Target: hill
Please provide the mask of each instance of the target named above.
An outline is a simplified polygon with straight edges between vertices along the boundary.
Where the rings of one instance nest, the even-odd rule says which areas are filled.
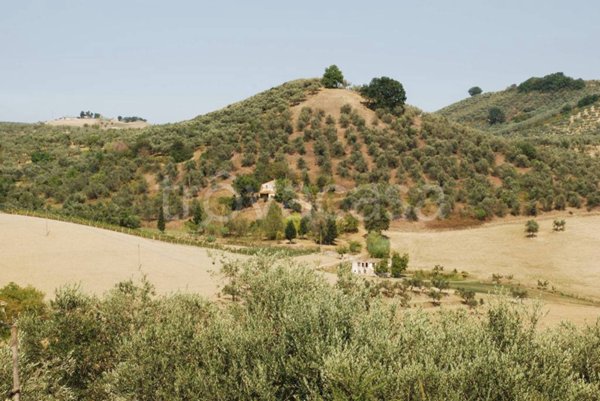
[[[150,125],[145,121],[141,120],[129,122],[121,121],[117,119],[99,118],[86,118],[64,117],[53,120],[46,121],[45,124],[52,126],[81,127],[96,126],[102,129],[119,129],[134,128],[139,129],[148,127]]]
[[[540,86],[531,88],[528,83],[533,81],[537,82],[552,81],[558,74],[552,74],[542,78],[532,78],[518,85],[513,85],[502,91],[485,93],[468,98],[448,106],[435,113],[474,128],[497,133],[529,136],[554,134],[561,135],[571,135],[594,134],[600,132],[600,122],[599,103],[593,103],[599,99],[593,95],[600,95],[600,81],[574,81],[582,84],[569,86],[559,85],[546,87]],[[497,108],[505,114],[505,122],[492,124],[488,121],[489,113],[492,108]]]
[[[599,146],[597,137],[582,142],[577,138],[518,138],[494,136],[435,114],[428,114],[408,105],[398,114],[368,108],[359,93],[346,89],[325,89],[317,79],[291,81],[223,109],[179,123],[153,126],[143,129],[103,130],[98,127],[55,127],[44,125],[0,124],[0,203],[4,208],[49,209],[59,213],[131,227],[154,224],[160,207],[166,211],[168,229],[191,231],[213,237],[263,238],[263,225],[252,221],[267,214],[256,212],[259,185],[276,179],[276,200],[285,208],[284,215],[297,211],[307,215],[311,208],[339,219],[339,231],[344,231],[349,212],[362,218],[367,229],[386,228],[390,219],[419,219],[486,220],[511,214],[533,215],[556,209],[600,206],[600,160],[592,156]],[[203,209],[201,227],[185,223],[197,208]]]

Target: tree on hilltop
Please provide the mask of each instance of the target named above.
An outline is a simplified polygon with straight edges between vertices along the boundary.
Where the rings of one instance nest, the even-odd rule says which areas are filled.
[[[361,94],[368,99],[369,106],[373,109],[378,109],[380,108],[392,111],[403,107],[406,100],[406,94],[402,84],[400,82],[388,77],[382,77],[378,78],[373,78],[369,84],[362,87],[360,91]]]
[[[471,96],[475,96],[480,94],[483,92],[481,88],[477,86],[474,86],[468,90],[469,95]]]
[[[342,73],[340,69],[335,65],[331,65],[326,69],[321,81],[323,85],[327,88],[338,88],[343,87],[344,83],[344,78]]]

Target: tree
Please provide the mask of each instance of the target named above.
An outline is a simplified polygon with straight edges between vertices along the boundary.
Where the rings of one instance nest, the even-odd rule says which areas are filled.
[[[157,228],[160,230],[158,231],[164,232],[165,230],[165,221],[164,210],[162,206],[159,207],[158,215]]]
[[[298,231],[298,235],[301,237],[305,237],[308,232],[309,232],[310,228],[310,217],[306,216],[303,216],[300,221],[300,223]]]
[[[321,81],[323,85],[327,88],[338,88],[344,86],[344,78],[342,73],[340,69],[335,65],[331,65],[326,69]]]
[[[336,219],[335,216],[329,215],[326,220],[325,232],[323,238],[323,243],[327,245],[333,245],[338,235]]]
[[[244,208],[251,206],[254,201],[254,196],[260,190],[260,185],[256,178],[252,175],[238,175],[233,182],[233,187],[240,196],[237,207]]]
[[[469,95],[471,96],[475,96],[480,94],[483,92],[481,88],[477,86],[474,86],[468,90]]]
[[[553,222],[553,230],[556,231],[565,231],[566,223],[565,219],[561,220],[555,219]]]
[[[527,235],[527,237],[531,238],[536,236],[539,230],[539,224],[534,220],[530,220],[526,222],[525,227],[525,231]]]
[[[491,125],[500,124],[505,122],[506,118],[504,113],[500,108],[496,107],[493,107],[489,109],[488,118],[488,123]]]
[[[392,277],[397,278],[401,277],[402,273],[408,268],[409,257],[407,253],[405,253],[401,256],[396,252],[392,253],[391,266],[391,271]]]
[[[362,87],[360,91],[363,96],[367,98],[370,107],[374,109],[382,108],[392,111],[403,106],[406,100],[406,96],[402,83],[388,77],[381,77],[379,78],[373,78],[369,84]]]
[[[192,202],[191,206],[192,222],[197,226],[201,224],[204,216],[204,212],[202,207],[200,203],[196,198]]]
[[[388,274],[389,272],[389,263],[387,257],[376,264],[375,267],[374,271],[376,275],[380,276],[384,276]]]
[[[292,240],[296,238],[297,233],[294,222],[292,220],[288,220],[287,224],[285,228],[285,236],[289,243],[291,243],[294,241]]]
[[[284,224],[283,219],[282,210],[278,204],[273,201],[270,205],[263,223],[263,229],[267,239],[272,240],[277,239],[278,235],[284,230]]]
[[[374,203],[365,205],[362,207],[364,219],[363,217],[365,229],[370,232],[371,231],[380,232],[389,228],[390,220],[390,216],[388,212],[383,205]]]
[[[371,257],[378,258],[385,258],[389,257],[390,247],[390,243],[389,239],[375,232],[370,232],[367,237],[367,249]]]

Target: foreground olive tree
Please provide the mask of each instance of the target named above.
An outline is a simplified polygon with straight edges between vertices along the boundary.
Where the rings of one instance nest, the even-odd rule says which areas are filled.
[[[30,315],[20,318],[22,337],[22,400],[232,400],[509,400],[532,401],[536,400],[597,401],[600,390],[600,323],[580,329],[566,325],[550,331],[536,328],[538,314],[508,302],[491,303],[484,315],[475,317],[464,310],[442,310],[432,314],[409,308],[398,314],[397,306],[373,293],[371,283],[342,270],[334,287],[314,270],[277,256],[263,256],[229,264],[237,300],[213,303],[192,294],[156,296],[148,284],[121,283],[103,297],[88,296],[75,289],[59,290],[45,316]],[[10,351],[3,342],[0,346],[0,392],[7,394],[10,389]]]

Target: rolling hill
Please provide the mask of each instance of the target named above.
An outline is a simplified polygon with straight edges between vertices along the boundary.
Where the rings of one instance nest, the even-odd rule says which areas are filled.
[[[235,180],[243,175],[258,184],[277,179],[280,203],[307,215],[311,205],[330,213],[351,213],[380,219],[420,219],[486,220],[511,214],[535,215],[543,211],[586,207],[590,209],[600,206],[600,160],[594,156],[600,141],[589,135],[583,143],[578,135],[558,138],[489,135],[478,116],[491,105],[528,105],[543,114],[541,105],[552,111],[566,102],[538,93],[519,94],[515,88],[505,92],[475,96],[432,115],[407,105],[401,114],[369,109],[359,93],[348,89],[324,89],[317,78],[289,82],[217,111],[179,123],[151,126],[143,129],[103,130],[98,127],[58,127],[36,124],[0,124],[0,205],[5,209],[49,209],[53,212],[125,226],[154,225],[159,207],[165,208],[170,228],[181,228],[199,202],[207,214],[220,217],[204,224],[206,236],[260,236],[260,225],[251,223],[258,215],[251,213],[257,188],[250,189],[250,202],[245,202]],[[595,90],[595,82],[587,82],[584,89],[573,90],[569,97],[574,100]],[[595,115],[596,107],[591,105],[580,114]],[[510,112],[507,127],[518,125]]]
[[[600,133],[600,104],[596,103],[598,99],[594,100],[593,95],[600,95],[600,81],[585,81],[583,87],[552,87],[547,90],[529,89],[522,89],[526,81],[519,86],[513,85],[502,91],[485,93],[468,98],[443,108],[435,113],[474,128],[501,134],[524,135],[530,136],[555,134],[560,135],[575,135],[596,134]],[[491,108],[498,108],[503,112],[506,118],[505,122],[491,125],[488,120],[489,112]],[[545,80],[551,79],[557,74],[552,74],[545,77],[532,79]]]

